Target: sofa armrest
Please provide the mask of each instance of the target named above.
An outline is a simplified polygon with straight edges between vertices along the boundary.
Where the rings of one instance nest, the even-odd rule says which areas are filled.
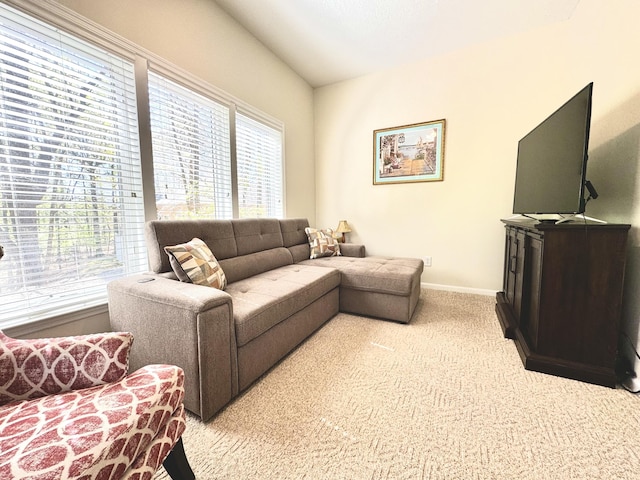
[[[130,367],[134,370],[145,365],[161,363],[176,365],[185,371],[185,407],[205,420],[209,418],[237,394],[237,356],[231,297],[227,293],[213,288],[181,282],[154,275],[135,275],[113,281],[108,284],[110,322],[113,329],[131,332],[135,338],[130,357]]]
[[[365,257],[365,246],[361,244],[345,243],[340,243],[340,251],[343,256],[352,257],[361,257],[359,258]]]

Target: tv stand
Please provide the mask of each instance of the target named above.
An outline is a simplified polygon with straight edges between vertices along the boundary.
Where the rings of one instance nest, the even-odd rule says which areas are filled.
[[[496,311],[504,336],[513,340],[526,369],[611,387],[616,385],[615,363],[619,336],[627,236],[630,225],[591,223],[553,223],[530,221],[503,220],[506,231],[504,266],[503,291],[497,293]]]

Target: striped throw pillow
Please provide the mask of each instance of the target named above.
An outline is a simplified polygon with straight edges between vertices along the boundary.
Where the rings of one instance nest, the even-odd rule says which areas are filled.
[[[169,256],[170,262],[175,273],[181,281],[190,282],[198,285],[202,285],[224,290],[227,284],[226,276],[215,257],[208,247],[205,242],[197,238],[195,238],[184,244],[163,247],[165,251]]]

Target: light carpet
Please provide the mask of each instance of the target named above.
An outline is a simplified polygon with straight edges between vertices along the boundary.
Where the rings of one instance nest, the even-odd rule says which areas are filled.
[[[417,311],[409,325],[344,314],[335,317],[206,425],[190,415],[183,444],[198,480],[229,479],[477,479],[640,479],[640,398],[620,388],[612,389],[525,370],[513,342],[503,338],[494,310],[495,299],[491,297],[423,289]],[[162,469],[155,479],[169,479]]]

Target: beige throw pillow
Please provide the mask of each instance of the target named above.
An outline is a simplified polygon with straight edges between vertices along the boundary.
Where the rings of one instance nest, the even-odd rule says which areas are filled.
[[[310,259],[329,256],[339,256],[341,255],[339,243],[337,241],[333,236],[333,229],[317,229],[306,227],[305,232],[308,238],[310,247]]]
[[[168,254],[172,268],[180,280],[224,290],[227,284],[226,277],[218,262],[204,241],[194,237],[190,242],[183,244],[172,246],[167,246],[163,249]]]

